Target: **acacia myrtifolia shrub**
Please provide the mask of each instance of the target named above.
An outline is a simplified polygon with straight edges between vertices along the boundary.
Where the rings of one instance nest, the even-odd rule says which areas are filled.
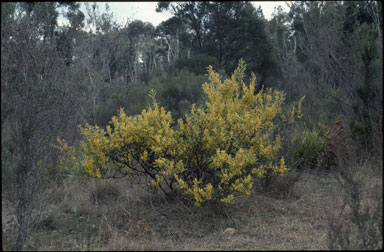
[[[101,178],[105,176],[108,169],[116,169],[123,173],[143,174],[149,176],[153,186],[158,186],[165,194],[181,193],[199,205],[205,201],[211,200],[231,203],[236,195],[243,194],[250,195],[255,177],[264,177],[269,170],[276,175],[283,175],[287,169],[283,157],[277,157],[280,146],[280,136],[276,135],[272,140],[272,131],[276,128],[274,121],[279,113],[284,123],[292,123],[295,116],[301,117],[301,99],[295,111],[295,107],[283,116],[281,107],[284,101],[284,93],[270,89],[254,94],[256,77],[253,73],[249,87],[242,81],[246,66],[242,60],[231,78],[222,82],[219,75],[209,66],[209,83],[202,84],[203,91],[207,98],[205,105],[197,108],[194,104],[185,120],[178,119],[176,127],[171,127],[172,121],[171,113],[160,107],[156,101],[154,92],[149,93],[153,101],[152,107],[146,109],[139,115],[127,116],[121,108],[119,117],[113,116],[112,121],[113,127],[107,126],[106,131],[96,126],[85,125],[81,130],[87,140],[81,144],[86,155],[82,165],[90,175]]]

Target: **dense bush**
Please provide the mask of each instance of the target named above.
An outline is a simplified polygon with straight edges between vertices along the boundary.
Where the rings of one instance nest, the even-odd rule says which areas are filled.
[[[307,128],[302,132],[294,136],[293,141],[294,150],[293,155],[293,161],[297,166],[298,168],[319,169],[328,170],[334,167],[339,166],[341,162],[346,159],[348,155],[348,151],[346,143],[346,137],[344,129],[343,122],[340,117],[330,126],[326,126],[320,123],[312,129]]]
[[[179,59],[175,62],[173,66],[175,69],[182,70],[184,69],[197,75],[204,74],[206,73],[206,69],[205,66],[212,65],[213,67],[217,67],[218,63],[216,57],[211,56],[204,54],[196,54],[187,59]]]
[[[314,169],[320,165],[318,161],[320,156],[325,150],[325,145],[326,137],[319,127],[315,127],[315,128],[311,130],[307,128],[302,132],[301,132],[295,136],[295,140],[296,144],[294,151],[294,160],[293,158],[294,163],[298,163],[298,168],[307,168]]]
[[[168,111],[170,111],[174,118],[179,118],[188,113],[192,105],[192,104],[201,103],[202,93],[201,87],[201,83],[205,82],[208,78],[206,74],[197,75],[182,69],[178,74],[174,76],[170,76],[159,78],[155,78],[153,82],[151,82],[151,87],[157,91],[157,95],[159,103]]]
[[[126,113],[130,115],[139,113],[143,108],[145,108],[149,101],[146,94],[148,93],[149,87],[145,85],[137,83],[133,83],[132,85],[128,86],[124,86],[120,85],[116,86],[108,86],[102,89],[101,93],[100,102],[97,112],[97,124],[104,127],[109,123],[112,116],[118,112],[120,107],[122,107],[125,109]]]
[[[276,157],[280,147],[280,136],[276,135],[272,141],[272,134],[276,127],[275,122],[279,113],[284,123],[292,123],[295,117],[301,117],[301,101],[287,115],[283,114],[281,107],[284,101],[284,94],[278,91],[262,90],[255,95],[255,76],[253,75],[249,87],[243,82],[245,65],[241,60],[231,79],[222,82],[219,75],[209,67],[209,83],[202,84],[203,90],[207,97],[205,105],[197,108],[193,105],[190,114],[186,115],[186,120],[178,119],[177,126],[171,128],[172,120],[171,114],[157,104],[153,90],[151,94],[153,105],[139,115],[129,116],[121,108],[119,117],[112,117],[113,129],[108,125],[106,131],[96,126],[85,125],[81,130],[86,139],[82,146],[86,156],[83,162],[83,166],[87,173],[96,177],[106,177],[109,170],[118,170],[122,173],[130,173],[143,174],[150,177],[153,186],[158,186],[165,194],[182,193],[199,205],[204,201],[211,200],[231,203],[236,193],[249,195],[255,178],[264,176],[270,172],[276,175],[284,175],[286,168],[283,157]]]
[[[201,103],[201,83],[207,80],[207,75],[196,75],[185,70],[182,70],[173,75],[156,76],[147,84],[135,82],[127,86],[117,82],[115,85],[108,85],[101,90],[100,101],[97,112],[97,125],[104,127],[109,123],[113,115],[117,114],[121,106],[127,115],[132,115],[140,113],[142,109],[146,108],[150,101],[149,97],[147,95],[150,89],[154,89],[156,90],[159,103],[163,106],[177,118],[181,117],[190,110],[192,104],[197,103]]]

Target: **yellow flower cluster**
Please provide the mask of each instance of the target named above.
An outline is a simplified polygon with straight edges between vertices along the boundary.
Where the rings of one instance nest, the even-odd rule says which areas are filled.
[[[176,138],[174,130],[170,127],[172,120],[170,112],[166,113],[164,108],[161,109],[154,98],[152,107],[142,111],[141,115],[131,116],[127,116],[121,107],[119,117],[114,116],[112,119],[112,125],[106,127],[106,131],[96,126],[87,125],[84,127],[80,127],[82,133],[86,138],[86,143],[82,142],[83,151],[89,156],[83,161],[83,168],[92,176],[101,177],[111,167],[106,164],[111,163],[120,168],[122,163],[126,171],[134,168],[138,171],[145,172],[144,168],[150,169],[156,160],[152,157],[171,156],[176,155]],[[151,174],[155,173],[152,171],[146,171]]]
[[[213,188],[212,184],[210,183],[205,186],[205,189],[203,189],[199,187],[199,183],[196,178],[195,178],[193,182],[193,189],[188,188],[187,187],[186,194],[191,195],[194,197],[195,203],[196,206],[200,206],[203,201],[207,200],[211,200]],[[185,185],[185,184],[181,179],[180,183]]]
[[[142,111],[141,115],[127,116],[121,108],[120,115],[112,118],[112,126],[107,126],[106,131],[96,127],[87,125],[80,129],[88,142],[83,144],[83,149],[87,156],[84,160],[83,167],[91,176],[102,177],[109,168],[111,163],[120,169],[125,169],[129,168],[131,172],[144,173],[152,178],[151,182],[153,186],[167,186],[171,190],[179,190],[189,196],[197,206],[208,200],[216,200],[226,203],[231,203],[237,194],[250,195],[255,176],[263,177],[270,169],[275,175],[283,175],[286,170],[284,158],[280,156],[280,163],[277,156],[280,149],[280,136],[274,134],[275,125],[274,121],[279,114],[285,122],[291,123],[295,117],[301,118],[301,104],[304,98],[300,99],[295,113],[295,107],[285,115],[281,112],[285,97],[284,93],[270,89],[262,90],[255,95],[256,78],[253,73],[249,85],[244,84],[243,77],[246,66],[242,60],[231,78],[222,82],[218,73],[213,72],[212,66],[208,67],[210,82],[203,83],[203,91],[207,98],[205,106],[197,107],[193,105],[185,120],[178,119],[176,127],[171,128],[172,121],[171,114],[157,104],[153,90],[150,95],[153,101],[152,107]],[[173,187],[173,183],[178,184],[177,188]]]

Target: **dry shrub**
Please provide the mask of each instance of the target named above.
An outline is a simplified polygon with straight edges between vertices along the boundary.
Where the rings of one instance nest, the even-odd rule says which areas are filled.
[[[318,162],[323,168],[329,169],[337,167],[340,163],[344,163],[348,156],[347,140],[346,136],[345,129],[342,118],[340,115],[331,127],[324,126],[326,125],[319,124],[325,134],[324,136],[325,140],[324,152],[320,153],[318,158]]]
[[[330,215],[329,220],[329,228],[328,232],[329,246],[332,249],[362,249],[366,250],[373,249],[382,249],[383,233],[383,210],[382,206],[383,202],[382,193],[382,174],[378,176],[375,170],[366,163],[360,166],[344,165],[339,168],[337,178],[344,191],[343,199],[344,203],[342,209],[338,215]]]

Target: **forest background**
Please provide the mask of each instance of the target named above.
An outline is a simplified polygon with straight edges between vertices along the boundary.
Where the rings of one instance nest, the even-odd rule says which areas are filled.
[[[46,214],[53,195],[74,177],[85,177],[80,166],[60,164],[60,154],[52,145],[57,144],[57,138],[65,139],[71,146],[78,146],[82,139],[78,125],[92,124],[105,128],[122,107],[128,115],[138,114],[152,102],[148,94],[151,89],[156,90],[158,103],[172,113],[173,118],[185,118],[193,104],[204,104],[201,85],[208,80],[207,68],[209,64],[225,78],[229,78],[241,58],[247,65],[246,76],[250,77],[252,72],[256,74],[257,93],[262,85],[286,92],[286,107],[302,97],[306,97],[302,108],[304,116],[294,129],[287,130],[284,141],[288,167],[293,170],[315,169],[328,172],[332,165],[339,167],[341,162],[347,162],[349,166],[359,166],[368,160],[377,177],[382,177],[382,119],[383,109],[382,67],[383,53],[382,3],[378,1],[300,1],[287,3],[288,11],[276,8],[270,20],[265,19],[261,8],[257,9],[249,2],[159,2],[156,11],[172,13],[171,17],[157,26],[138,20],[129,21],[124,25],[117,23],[108,7],[101,14],[97,4],[86,3],[87,18],[80,10],[80,2],[6,2],[1,4],[1,86],[2,204],[12,217],[8,229],[3,225],[3,247],[21,250],[28,244],[34,250],[33,238],[28,238],[31,231],[48,225]],[[68,24],[58,25],[59,8],[64,11],[63,16],[68,20]],[[353,179],[344,178],[345,183],[358,186]],[[340,154],[339,146],[345,146],[345,154]],[[87,233],[88,248],[92,235]],[[84,31],[86,24],[92,29]],[[339,137],[341,127],[344,137]],[[324,131],[331,137],[324,138]],[[2,209],[3,222],[6,214]]]

